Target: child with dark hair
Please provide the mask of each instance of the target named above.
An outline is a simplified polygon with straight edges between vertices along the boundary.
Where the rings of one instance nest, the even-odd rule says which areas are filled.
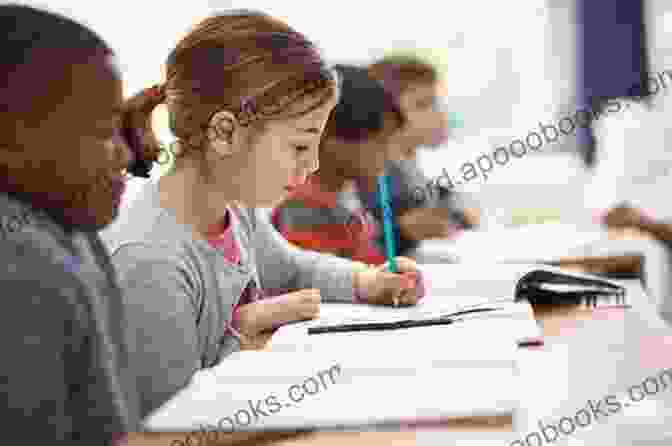
[[[330,253],[369,264],[381,265],[386,261],[383,252],[376,244],[377,227],[359,201],[354,180],[360,177],[375,178],[383,173],[387,161],[401,158],[400,145],[396,143],[395,135],[404,126],[404,119],[394,97],[388,92],[362,68],[348,65],[336,65],[335,69],[340,73],[342,80],[340,101],[332,113],[320,145],[320,168],[305,184],[296,188],[293,195],[277,208],[274,217],[274,223],[289,241],[303,248]]]
[[[111,445],[114,438],[141,427],[134,377],[129,375],[121,294],[115,279],[115,272],[96,232],[115,219],[124,187],[124,171],[132,157],[119,135],[122,83],[109,46],[93,31],[65,17],[25,6],[5,5],[0,6],[0,170],[0,277],[4,307],[0,312],[0,350],[4,356],[0,367],[1,419],[7,441],[33,445]]]
[[[413,54],[399,54],[385,57],[367,67],[370,75],[382,82],[385,88],[397,101],[406,121],[406,126],[397,134],[398,144],[402,145],[403,159],[390,161],[385,168],[390,179],[392,199],[391,207],[396,218],[395,233],[400,254],[408,254],[422,239],[453,236],[459,229],[469,229],[479,225],[479,213],[474,209],[462,208],[455,193],[448,190],[441,190],[418,197],[415,191],[424,190],[429,180],[422,172],[417,163],[416,152],[418,147],[438,147],[446,142],[449,136],[449,127],[446,113],[442,110],[439,101],[443,80],[437,67],[426,58]],[[377,206],[376,193],[376,178],[363,177],[358,179],[360,197],[379,225],[382,225],[382,210]],[[377,242],[383,243],[382,236]]]

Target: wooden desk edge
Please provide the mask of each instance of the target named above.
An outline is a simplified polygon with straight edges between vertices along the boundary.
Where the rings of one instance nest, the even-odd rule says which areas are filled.
[[[564,267],[578,266],[588,268],[594,268],[606,272],[620,272],[625,271],[637,274],[641,273],[643,266],[644,256],[640,254],[628,254],[626,255],[577,257],[568,257],[555,261],[543,262],[551,266]]]

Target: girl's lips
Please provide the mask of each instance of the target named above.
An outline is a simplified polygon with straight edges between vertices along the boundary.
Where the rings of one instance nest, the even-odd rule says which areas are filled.
[[[443,129],[438,129],[433,132],[431,140],[429,145],[432,147],[437,147],[442,145],[446,143],[450,137],[450,133],[448,128],[441,128]]]
[[[303,184],[307,181],[298,179],[296,180],[295,180],[290,184],[286,186],[285,187],[286,190],[292,192],[294,192],[297,188]]]

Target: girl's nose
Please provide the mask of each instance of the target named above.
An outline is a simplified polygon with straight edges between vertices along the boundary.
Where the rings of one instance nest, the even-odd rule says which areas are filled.
[[[305,175],[310,175],[316,172],[319,168],[319,151],[317,147],[314,147],[309,153],[306,159],[304,166],[306,172]]]

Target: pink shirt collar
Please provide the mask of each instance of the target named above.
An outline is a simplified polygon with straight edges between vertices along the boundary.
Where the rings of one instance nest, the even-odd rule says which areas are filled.
[[[234,236],[232,220],[232,213],[228,208],[221,222],[213,226],[208,235],[209,244],[221,250],[226,259],[233,264],[239,264],[241,260],[241,253],[239,245]]]

